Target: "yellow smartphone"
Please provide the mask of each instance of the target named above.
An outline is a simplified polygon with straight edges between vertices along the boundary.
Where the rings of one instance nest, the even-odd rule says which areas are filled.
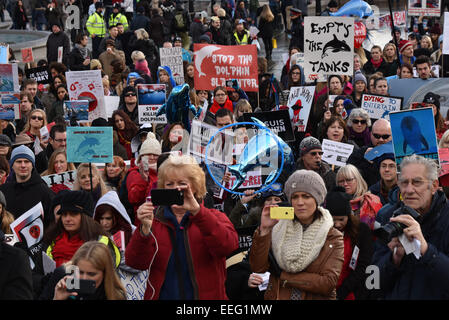
[[[271,207],[270,210],[270,218],[272,219],[276,219],[281,220],[279,219],[293,220],[294,218],[294,208],[292,207]]]

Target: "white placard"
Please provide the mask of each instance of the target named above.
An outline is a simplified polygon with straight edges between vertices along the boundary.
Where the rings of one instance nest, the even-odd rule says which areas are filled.
[[[157,112],[162,105],[138,105],[138,114],[139,124],[152,123],[160,123],[164,124],[167,123],[166,115],[165,114],[159,115],[161,116],[156,116]]]
[[[304,70],[306,82],[310,82],[326,75],[353,75],[354,33],[354,18],[344,17],[314,17],[305,17],[304,22],[304,34],[306,35],[304,45]]]
[[[340,166],[345,166],[348,159],[354,149],[354,145],[334,141],[326,139],[323,139],[322,146],[323,153],[322,160],[329,164]]]
[[[393,111],[399,111],[401,108],[402,98],[396,97],[391,97],[376,95],[367,94],[363,94],[362,99],[361,108],[368,112],[370,118],[377,119],[384,118],[389,119],[388,114]]]
[[[443,54],[449,54],[449,12],[444,12],[444,20],[443,39],[443,50],[442,48]]]
[[[58,54],[57,61],[58,63],[62,63],[63,53],[63,46],[59,46],[58,49]]]
[[[147,270],[136,273],[131,273],[120,268],[118,268],[117,273],[122,283],[125,288],[127,296],[127,300],[144,300],[144,296],[146,289],[147,281],[149,274]]]
[[[184,83],[184,74],[182,54],[182,47],[173,47],[171,48],[160,48],[160,66],[167,66],[171,69],[173,77],[177,85]]]
[[[107,119],[105,104],[103,84],[100,70],[90,70],[86,71],[74,71],[66,72],[67,85],[70,100],[89,100],[89,120],[91,123],[94,119],[101,118]]]
[[[104,96],[105,106],[107,118],[111,118],[114,111],[118,109],[120,100],[120,97],[118,96]]]
[[[73,171],[68,171],[56,174],[49,175],[45,176],[41,176],[42,180],[44,180],[47,184],[49,188],[53,187],[53,186],[58,184],[62,184],[66,186],[71,190],[73,189],[73,186],[76,179],[76,170],[71,170]]]
[[[291,87],[287,104],[289,108],[290,118],[292,122],[292,125],[296,127],[299,132],[304,132],[306,128],[314,96],[315,86],[309,86],[305,87]]]

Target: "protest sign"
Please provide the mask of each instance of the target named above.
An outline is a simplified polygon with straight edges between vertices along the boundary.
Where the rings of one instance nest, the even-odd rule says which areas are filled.
[[[114,111],[118,109],[120,101],[120,97],[118,96],[104,96],[105,105],[106,111],[106,116],[109,118],[111,118]]]
[[[219,164],[217,163],[211,162],[209,166],[209,167],[214,178],[218,181],[223,185],[224,185],[223,178],[225,174],[227,166],[223,164]],[[214,197],[220,199],[222,199],[224,189],[219,186],[216,183],[212,188],[212,192]]]
[[[302,68],[304,68],[304,53],[300,52],[293,54],[290,59],[290,68],[294,65],[296,64],[300,66]]]
[[[344,143],[338,142],[327,139],[323,139],[322,144],[323,155],[322,156],[322,160],[329,164],[333,165],[340,166],[340,167],[345,166],[348,159],[352,153],[355,145]]]
[[[184,72],[182,54],[182,47],[174,47],[170,48],[159,48],[160,54],[160,66],[167,66],[170,68],[173,77],[177,85],[184,83]]]
[[[116,271],[126,291],[127,296],[127,300],[144,300],[144,296],[146,288],[148,278],[149,274],[148,270],[142,271],[136,273],[132,273],[121,268],[118,268]]]
[[[354,48],[360,48],[366,38],[367,33],[366,26],[362,23],[364,22],[355,22],[354,27]]]
[[[304,67],[306,82],[317,80],[319,76],[332,75],[353,75],[354,30],[354,18],[344,17],[326,17],[322,16],[318,17],[304,17],[304,33],[309,36],[305,38],[304,47],[304,54],[305,58]]]
[[[8,55],[9,45],[5,43],[0,43],[0,64],[8,64]]]
[[[50,82],[50,78],[47,66],[42,66],[40,67],[25,69],[26,78],[33,79],[39,84],[49,84]]]
[[[258,92],[258,77],[257,50],[256,45],[240,45],[230,46],[203,44],[194,44],[194,59],[195,73],[194,75],[195,89],[200,90],[213,90],[218,86],[226,87],[226,81],[236,79],[240,88],[245,91],[254,92]]]
[[[239,189],[255,189],[261,187],[263,182],[261,168],[260,166],[257,170],[249,171],[247,173],[246,178],[242,184],[237,188]],[[235,184],[236,178],[235,176],[231,175],[230,180],[230,186],[232,186]]]
[[[377,95],[367,94],[363,94],[362,97],[361,108],[368,112],[370,118],[375,119],[384,118],[388,119],[389,112],[393,111],[397,111],[401,110],[402,102],[403,97],[397,97]]]
[[[19,92],[20,90],[19,82],[18,77],[18,65],[14,63],[15,64],[0,64],[0,93]]]
[[[31,258],[36,257],[42,250],[42,242],[44,231],[43,218],[44,220],[44,212],[43,207],[41,202],[40,202],[24,213],[14,221],[10,225],[11,230],[19,242],[25,243]]]
[[[440,17],[441,12],[441,0],[408,0],[408,15],[411,16],[433,16]]]
[[[395,11],[397,12],[393,12],[394,25],[397,26],[405,26],[407,17],[406,11]],[[389,14],[385,15],[384,15],[379,18],[379,27],[382,28],[386,27],[391,28],[391,18]]]
[[[433,115],[433,109],[429,107],[430,108],[423,108],[392,112],[390,114],[390,119],[392,135],[396,164],[399,166],[404,157],[414,154],[420,155],[424,157],[433,159],[438,161],[438,151],[435,127]]]
[[[63,46],[59,46],[58,49],[58,51],[57,62],[62,63],[63,55]]]
[[[139,124],[150,123],[160,123],[164,124],[167,123],[166,115],[165,114],[158,116],[156,116],[157,113],[159,109],[162,105],[139,105],[138,108],[138,114]]]
[[[294,127],[296,127],[299,132],[304,132],[306,128],[314,96],[315,86],[308,86],[304,87],[292,87],[291,86],[287,104],[289,108],[289,112],[291,121]]]
[[[84,123],[89,121],[89,101],[85,100],[74,100],[70,101],[64,101],[63,107],[64,111],[64,117],[65,121],[69,121],[73,118],[74,118],[80,123]]]
[[[444,15],[444,20],[443,39],[443,46],[442,51],[443,55],[448,55],[449,53],[449,12],[445,12]]]
[[[439,177],[444,176],[449,174],[449,148],[439,148],[438,153],[439,153],[440,167]]]
[[[289,110],[284,109],[284,110],[273,111],[269,112],[247,113],[243,114],[245,122],[252,122],[251,117],[257,118],[261,121],[270,129],[272,133],[279,136],[280,138],[286,142],[294,141],[295,137],[293,131],[292,124],[290,118]]]
[[[13,120],[19,117],[20,117],[20,93],[5,93],[0,95],[0,119],[7,120]]]
[[[22,58],[22,62],[25,63],[29,63],[34,61],[33,55],[32,48],[23,48],[25,49],[21,49]]]
[[[218,128],[197,120],[193,120],[187,148],[189,154],[193,155],[199,162],[204,162],[206,155],[206,148],[210,139],[215,135],[215,138],[210,142],[209,148],[208,161],[223,164],[232,164],[233,159],[232,155],[235,135],[231,130],[225,130],[221,131],[221,134],[215,134],[218,132]]]
[[[14,244],[18,242],[18,241],[17,237],[13,234],[5,234],[5,238],[4,242],[8,244],[9,245],[14,246]]]
[[[238,252],[249,250],[251,248],[252,244],[252,237],[256,228],[257,228],[257,225],[253,225],[255,226],[235,228],[239,238],[239,247]]]
[[[166,115],[164,114],[156,117],[157,112],[161,106],[165,103],[166,99],[166,88],[165,84],[138,84],[137,88],[138,94],[138,118],[140,124],[149,123],[167,123]]]
[[[67,145],[70,146],[67,150],[67,161],[70,162],[81,163],[85,162],[100,163],[109,163],[113,162],[113,136],[112,127],[67,127]]]
[[[40,137],[41,141],[47,143],[49,139],[49,133],[51,129],[55,123],[56,122],[52,122],[44,126],[40,129]]]
[[[74,183],[76,179],[76,170],[72,170],[70,171],[62,172],[57,174],[53,174],[44,176],[41,176],[42,180],[44,180],[47,184],[49,188],[51,188],[57,185],[63,185],[72,191]]]
[[[125,235],[124,231],[117,231],[113,236],[113,240],[114,242],[120,250],[121,251],[125,252]]]
[[[90,122],[100,117],[105,119],[107,118],[104,97],[104,92],[101,74],[101,70],[90,70],[88,71],[76,71],[66,72],[67,85],[70,100],[85,100],[89,101],[89,112],[88,119]]]

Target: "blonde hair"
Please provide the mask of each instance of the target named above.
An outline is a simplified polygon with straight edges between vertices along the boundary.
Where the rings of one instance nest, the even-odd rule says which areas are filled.
[[[430,37],[426,35],[423,35],[421,39],[422,40],[420,41],[425,40],[428,42],[429,48],[427,48],[431,51],[433,51],[433,45],[432,41]]]
[[[274,19],[275,18],[270,8],[266,3],[263,7],[262,12],[260,16],[261,18],[267,20],[268,22],[272,22]]]
[[[137,51],[133,51],[131,55],[131,59],[133,60],[134,63],[136,61],[145,59],[145,54],[144,56],[143,52],[136,50]]]
[[[449,130],[446,130],[442,136],[439,142],[438,148],[449,148]]]
[[[147,32],[144,28],[140,28],[140,29],[135,30],[135,33],[138,40],[145,40],[149,39],[149,36]]]
[[[392,43],[387,43],[384,47],[382,53],[382,57],[388,62],[392,62],[397,58],[396,51],[396,45]],[[394,51],[395,49],[395,54],[392,58],[388,58],[386,54],[386,49],[389,47],[393,47]]]
[[[81,260],[85,260],[91,263],[94,268],[103,272],[103,279],[104,289],[107,300],[126,300],[126,291],[118,276],[115,271],[114,264],[109,248],[104,244],[97,241],[88,241],[81,246],[75,253],[72,259],[73,265],[77,265]]]
[[[47,125],[47,119],[45,111],[41,109],[35,109],[31,111],[29,115],[25,126],[24,127],[23,131],[20,133],[25,133],[31,129],[30,120],[31,122],[31,117],[36,113],[40,113],[43,118],[43,123],[41,127],[41,128]],[[39,139],[40,137],[40,132],[38,135]]]
[[[44,171],[41,175],[42,176],[50,175],[52,174],[56,174],[54,167],[55,162],[58,155],[62,154],[65,156],[66,162],[67,160],[66,150],[63,148],[59,148],[53,152],[48,162],[48,169]],[[67,162],[67,171],[71,171],[76,169],[73,163],[69,162]]]
[[[164,188],[167,178],[169,174],[173,174],[174,171],[182,171],[190,182],[195,198],[200,201],[204,198],[207,192],[206,187],[205,178],[205,174],[204,172],[193,157],[189,155],[180,155],[182,156],[172,154],[164,161],[158,170],[158,188]]]
[[[250,103],[245,99],[240,99],[236,104],[234,110],[234,118],[237,119],[238,117],[238,112],[240,111],[246,113],[250,113],[252,112],[252,108]]]
[[[354,165],[348,164],[345,166],[340,168],[337,173],[336,177],[337,185],[339,180],[342,178],[347,179],[355,178],[356,182],[356,190],[352,198],[356,198],[361,196],[367,192],[368,190],[368,186],[367,184],[361,175],[359,171]]]
[[[108,192],[107,188],[100,172],[96,166],[96,165],[92,163],[91,165],[92,167],[92,178],[94,177],[98,177],[100,187],[101,191],[101,196],[102,196]],[[80,185],[80,181],[79,180],[81,176],[83,171],[86,170],[89,172],[89,163],[81,163],[77,169],[76,174],[76,179],[73,188],[73,190],[82,190]]]
[[[12,232],[11,227],[10,229],[10,224],[15,220],[14,216],[10,212],[6,210],[6,206],[3,206],[2,204],[2,209],[0,213],[1,231],[5,234],[11,234]]]

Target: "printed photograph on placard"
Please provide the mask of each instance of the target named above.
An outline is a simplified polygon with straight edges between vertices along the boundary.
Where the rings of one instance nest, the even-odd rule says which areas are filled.
[[[138,105],[161,105],[165,103],[166,97],[166,89],[165,84],[137,84],[138,98]]]

